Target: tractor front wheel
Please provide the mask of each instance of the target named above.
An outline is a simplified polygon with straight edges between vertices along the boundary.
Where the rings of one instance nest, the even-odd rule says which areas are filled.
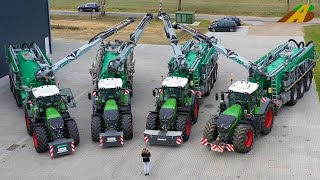
[[[154,113],[149,113],[147,118],[146,127],[147,130],[155,130],[156,128],[157,121],[157,117],[158,115]]]
[[[91,133],[92,141],[97,142],[99,141],[99,134],[101,131],[102,130],[101,125],[101,116],[92,116],[91,119]]]
[[[28,115],[27,110],[25,110],[25,121],[28,134],[31,136],[33,135],[33,125]]]
[[[217,119],[213,118],[211,119],[209,119],[206,124],[205,127],[203,134],[203,138],[207,139],[209,143],[211,143],[216,140],[216,139],[218,135],[217,123]]]
[[[274,109],[272,103],[269,103],[264,114],[262,118],[261,125],[261,133],[262,135],[266,135],[270,133],[272,129],[274,118]]]
[[[44,152],[48,151],[49,148],[48,141],[47,131],[45,126],[39,126],[34,128],[33,136],[34,146],[37,152]]]
[[[72,120],[67,121],[66,124],[68,130],[69,138],[72,138],[74,140],[74,144],[77,145],[79,144],[80,140],[80,138],[78,128],[75,120],[72,119]]]
[[[239,125],[238,125],[234,133],[233,140],[233,144],[235,148],[236,151],[240,153],[247,153],[251,150],[254,138],[254,130],[252,126],[252,125],[245,124],[241,124]]]
[[[177,118],[176,127],[177,131],[182,131],[183,137],[183,141],[187,141],[189,139],[191,131],[191,123],[189,115],[182,114],[178,114]]]
[[[121,120],[122,128],[124,136],[124,139],[132,139],[133,137],[133,130],[132,119],[132,115],[131,113],[129,114],[125,114],[121,115]]]

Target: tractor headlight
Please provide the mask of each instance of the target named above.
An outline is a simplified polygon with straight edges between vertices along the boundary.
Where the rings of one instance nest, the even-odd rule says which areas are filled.
[[[272,88],[270,86],[268,89],[268,93],[271,94],[272,92]]]

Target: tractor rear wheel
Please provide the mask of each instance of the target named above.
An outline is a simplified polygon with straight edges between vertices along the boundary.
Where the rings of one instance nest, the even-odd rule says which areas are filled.
[[[132,119],[132,115],[131,113],[129,114],[125,114],[121,115],[121,120],[122,128],[124,136],[124,139],[132,139],[133,137],[133,130]]]
[[[236,151],[240,153],[247,153],[251,150],[254,138],[254,130],[252,126],[252,125],[245,124],[241,124],[239,125],[238,125],[234,133],[233,140],[233,144],[235,148]]]
[[[261,133],[262,135],[266,135],[270,133],[271,132],[274,120],[274,109],[272,103],[269,103],[264,114],[262,118],[261,125]]]
[[[304,96],[305,88],[305,79],[303,78],[299,81],[298,86],[298,98],[302,98]]]
[[[31,120],[28,115],[27,110],[25,110],[25,121],[28,134],[31,136],[33,135],[33,128],[34,130],[33,125],[31,121]]]
[[[312,74],[313,73],[309,72],[305,75],[305,92],[309,91],[310,88],[312,83]]]
[[[155,130],[156,128],[157,121],[157,117],[158,115],[154,113],[149,113],[147,118],[146,127],[147,130]]]
[[[80,140],[79,132],[78,129],[76,121],[73,119],[68,121],[67,120],[66,125],[68,130],[69,138],[72,138],[74,140],[74,144],[77,145],[79,144]]]
[[[192,123],[195,124],[197,122],[199,113],[199,101],[197,96],[196,95],[195,99],[191,114],[192,116]]]
[[[92,116],[91,119],[91,133],[92,141],[97,142],[99,141],[99,134],[101,131],[102,130],[101,125],[101,116]]]
[[[190,116],[188,115],[182,114],[178,114],[177,117],[176,127],[177,131],[182,131],[183,137],[183,141],[187,141],[189,139],[191,131],[191,123]]]
[[[34,146],[37,152],[44,152],[48,151],[49,148],[48,141],[47,131],[45,126],[39,126],[34,128],[33,136]]]
[[[286,103],[289,104],[287,105],[293,106],[297,103],[298,99],[298,84],[295,84],[290,90],[290,101]]]
[[[211,143],[216,140],[216,139],[218,135],[217,123],[217,119],[213,118],[212,118],[208,120],[205,126],[205,128],[203,132],[203,138],[207,139],[209,143]]]

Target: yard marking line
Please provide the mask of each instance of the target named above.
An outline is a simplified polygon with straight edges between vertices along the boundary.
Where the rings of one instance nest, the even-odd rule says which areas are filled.
[[[15,143],[13,144],[16,144],[20,146],[21,145],[31,137],[28,135],[25,136]],[[92,87],[91,86],[82,92],[76,97],[75,96],[75,100],[79,100],[85,93],[89,91]],[[10,152],[15,152],[13,151],[9,151],[5,150],[5,152],[0,155],[0,161],[6,157],[6,156],[10,154]]]

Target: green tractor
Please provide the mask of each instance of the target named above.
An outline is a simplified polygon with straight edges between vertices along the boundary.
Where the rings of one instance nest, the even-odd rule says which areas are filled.
[[[272,128],[275,114],[275,106],[272,101],[268,98],[261,97],[261,93],[258,89],[258,85],[259,84],[245,81],[237,81],[229,87],[228,91],[221,94],[221,100],[219,108],[219,115],[211,119],[206,123],[205,128],[201,142],[204,145],[210,145],[211,150],[215,151],[222,152],[226,149],[229,151],[235,151],[242,153],[246,153],[250,151],[253,143],[254,137],[261,134],[266,135],[270,133]],[[224,100],[225,94],[227,97],[227,101]],[[218,101],[218,94],[216,94],[216,98]]]
[[[144,141],[151,144],[170,145],[180,145],[189,139],[191,132],[191,125],[196,123],[199,115],[199,98],[210,95],[210,92],[217,78],[217,74],[218,64],[217,66],[218,55],[217,51],[207,42],[195,36],[189,40],[181,47],[177,38],[174,27],[171,22],[169,14],[161,13],[159,17],[163,22],[166,35],[169,40],[174,52],[174,56],[168,63],[169,70],[168,77],[165,78],[162,83],[162,87],[156,88],[153,92],[153,94],[156,98],[156,106],[155,110],[150,112],[147,118],[146,129],[144,132]]]
[[[114,42],[108,42],[101,45],[97,55],[96,62],[90,70],[90,73],[93,79],[93,84],[95,84],[95,90],[91,93],[88,94],[88,98],[93,100],[93,111],[91,119],[91,133],[92,141],[97,142],[99,141],[101,147],[105,147],[120,146],[124,144],[124,140],[128,139],[132,139],[133,135],[131,104],[132,89],[133,83],[134,66],[133,51],[142,35],[145,28],[149,24],[153,17],[151,14],[146,14],[130,37],[130,41],[121,41],[117,40]]]
[[[128,18],[120,23],[118,26],[99,33],[86,44],[61,60],[54,64],[45,56],[36,44],[23,44],[20,49],[9,45],[8,56],[10,87],[16,100],[18,106],[23,106],[25,110],[25,119],[28,135],[33,136],[34,146],[37,152],[45,152],[50,150],[50,157],[56,157],[72,153],[75,149],[74,146],[79,144],[80,140],[77,125],[74,119],[69,114],[68,107],[75,107],[75,101],[70,89],[60,89],[56,86],[55,73],[69,63],[77,59],[83,54],[102,41],[119,30],[132,22],[132,18]]]

